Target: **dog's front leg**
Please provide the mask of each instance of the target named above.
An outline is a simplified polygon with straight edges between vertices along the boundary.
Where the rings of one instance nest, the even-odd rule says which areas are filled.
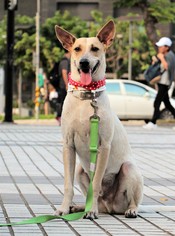
[[[89,218],[91,219],[98,218],[98,202],[99,194],[101,190],[102,181],[106,168],[109,156],[110,150],[111,145],[104,147],[102,144],[99,148],[99,153],[98,153],[96,166],[95,173],[93,180],[93,204],[91,210],[91,211],[86,214],[85,218]]]
[[[64,170],[64,198],[61,207],[54,213],[57,215],[65,215],[69,213],[70,209],[70,207],[72,204],[73,194],[74,196],[73,187],[74,179],[75,165],[76,157],[74,148],[66,145],[66,146],[63,147],[63,152]]]

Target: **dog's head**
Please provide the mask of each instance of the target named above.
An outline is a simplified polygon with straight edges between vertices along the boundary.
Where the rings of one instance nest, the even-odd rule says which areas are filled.
[[[85,38],[77,38],[59,26],[55,26],[55,29],[58,40],[60,41],[64,48],[71,52],[71,75],[72,79],[85,85],[89,85],[92,81],[97,81],[103,79],[105,76],[106,65],[105,60],[105,53],[107,48],[111,45],[113,40],[115,36],[115,26],[112,20],[105,24],[95,37]]]

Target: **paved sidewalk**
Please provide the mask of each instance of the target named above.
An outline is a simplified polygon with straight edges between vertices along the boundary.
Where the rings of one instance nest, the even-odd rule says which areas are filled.
[[[125,125],[136,160],[143,174],[145,183],[143,205],[149,207],[149,211],[139,213],[138,219],[127,219],[122,215],[109,215],[101,214],[97,220],[81,220],[73,222],[66,222],[59,220],[48,222],[44,224],[0,228],[0,236],[43,236],[63,236],[78,235],[87,236],[91,235],[95,236],[112,235],[122,236],[135,235],[146,235],[150,236],[155,235],[159,236],[166,235],[175,235],[175,135],[175,131],[169,126],[160,127],[154,131],[149,131],[143,130],[141,126],[131,125]],[[60,127],[53,125],[35,125],[19,124],[21,125],[0,124],[0,222],[2,223],[11,221],[14,222],[42,214],[53,214],[54,210],[61,204],[63,196],[63,174],[62,151],[62,140]],[[79,187],[75,184],[76,187],[74,201],[76,203],[84,203],[85,200],[80,193]],[[158,212],[154,211],[155,205]]]

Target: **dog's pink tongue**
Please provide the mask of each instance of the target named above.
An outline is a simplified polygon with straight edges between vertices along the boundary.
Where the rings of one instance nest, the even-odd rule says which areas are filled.
[[[81,76],[80,80],[83,85],[89,85],[91,83],[92,79],[90,71],[88,72],[90,73],[84,73],[82,70],[81,72]]]

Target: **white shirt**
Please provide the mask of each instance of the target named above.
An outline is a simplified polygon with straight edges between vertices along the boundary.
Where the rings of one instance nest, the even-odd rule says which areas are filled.
[[[168,70],[165,70],[164,72],[164,68],[162,64],[161,65],[161,72],[163,72],[163,75],[162,73],[161,78],[159,82],[157,83],[169,86],[170,84],[169,75]]]

